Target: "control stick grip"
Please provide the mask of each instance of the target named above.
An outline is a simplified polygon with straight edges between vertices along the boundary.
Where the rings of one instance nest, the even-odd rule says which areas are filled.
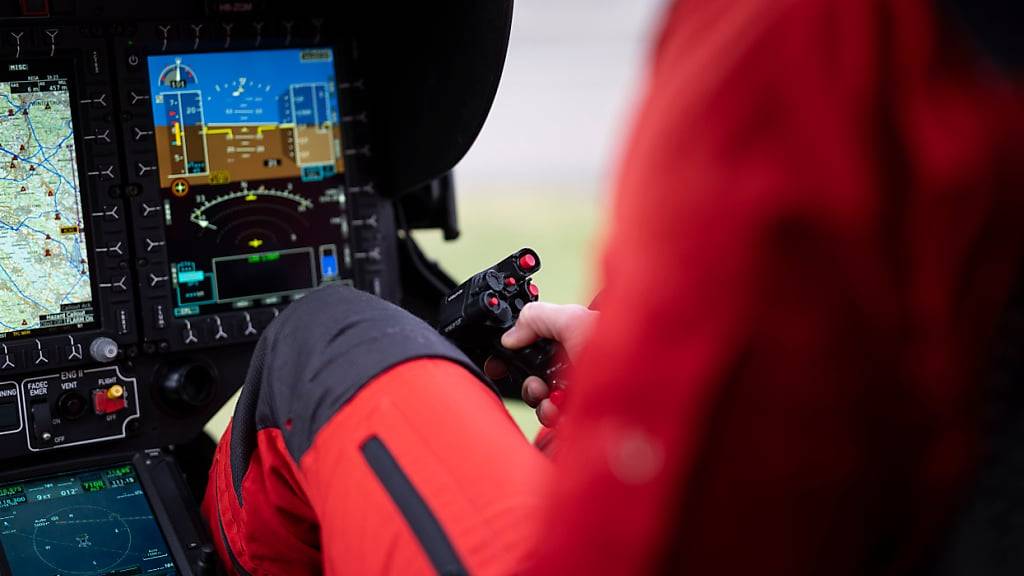
[[[539,289],[530,277],[541,269],[540,256],[531,248],[522,248],[490,267],[472,276],[444,298],[438,316],[438,330],[451,340],[481,368],[488,356],[496,356],[506,364],[512,384],[522,385],[523,380],[530,375],[542,378],[554,389],[565,387],[562,375],[570,362],[561,344],[549,339],[541,339],[526,347],[512,351],[500,345],[501,336],[513,326],[527,303],[537,301],[539,297]],[[517,394],[518,390],[506,389],[502,391],[507,394]]]
[[[563,375],[569,366],[569,360],[562,345],[552,339],[540,339],[530,345],[519,349],[511,350],[502,346],[498,342],[494,347],[494,354],[505,362],[514,381],[521,382],[528,376],[536,376],[544,380],[553,389],[561,389],[567,387]]]

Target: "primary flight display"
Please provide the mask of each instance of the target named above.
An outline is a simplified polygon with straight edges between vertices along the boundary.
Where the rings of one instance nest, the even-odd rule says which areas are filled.
[[[331,49],[287,49],[239,53],[216,53],[149,56],[149,67],[159,169],[163,188],[178,184],[219,184],[275,178],[300,178],[305,181],[323,179],[343,170],[333,55]]]
[[[338,246],[348,233],[345,209],[343,146],[334,55],[330,48],[296,48],[290,49],[186,54],[150,55],[148,61],[154,127],[174,304],[173,316],[184,317],[286,303],[323,284],[345,277],[349,258]]]

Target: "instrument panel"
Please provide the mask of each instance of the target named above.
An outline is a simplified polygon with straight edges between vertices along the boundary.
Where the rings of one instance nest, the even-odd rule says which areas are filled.
[[[203,489],[213,449],[202,428],[242,385],[257,338],[289,304],[325,283],[343,282],[400,304],[429,321],[451,280],[419,252],[407,229],[440,226],[448,239],[458,234],[449,172],[477,135],[497,87],[511,23],[511,0],[410,5],[399,21],[383,4],[342,3],[333,19],[316,15],[321,8],[273,0],[142,3],[119,0],[22,0],[0,5],[0,462],[0,574],[218,574],[220,564],[195,504]]]
[[[0,185],[0,459],[18,463],[58,461],[50,452],[86,455],[102,444],[131,451],[181,442],[193,437],[242,382],[253,343],[285,306],[325,283],[344,282],[396,301],[400,295],[393,204],[374,192],[364,87],[354,46],[324,18],[283,21],[225,20],[135,22],[124,24],[0,27]]]
[[[321,284],[342,279],[340,239],[346,232],[343,183],[344,162],[333,53],[331,47],[149,56],[148,63],[158,169],[170,263],[173,314],[175,318],[280,304]],[[352,269],[350,253],[344,271]]]

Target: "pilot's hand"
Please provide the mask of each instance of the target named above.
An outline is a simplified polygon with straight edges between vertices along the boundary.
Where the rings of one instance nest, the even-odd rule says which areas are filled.
[[[548,338],[560,343],[571,361],[576,358],[586,341],[598,313],[579,305],[559,305],[541,302],[531,302],[524,307],[515,325],[502,336],[501,344],[508,349],[518,349],[529,345],[541,338]],[[565,390],[552,390],[548,383],[536,376],[529,376],[523,383],[522,398],[529,405],[535,408],[538,419],[544,426],[553,427],[558,423],[559,409],[564,403]],[[500,360],[491,356],[485,364],[485,373],[492,378],[502,378],[507,372],[507,366]]]

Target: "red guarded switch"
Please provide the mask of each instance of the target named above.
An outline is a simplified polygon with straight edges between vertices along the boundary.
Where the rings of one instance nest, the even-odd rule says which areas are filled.
[[[525,271],[529,271],[533,269],[537,266],[537,258],[532,254],[528,253],[523,255],[519,258],[518,263],[520,268]]]
[[[94,410],[97,415],[104,415],[119,412],[127,407],[127,402],[122,389],[118,384],[108,389],[93,390],[92,397]]]

